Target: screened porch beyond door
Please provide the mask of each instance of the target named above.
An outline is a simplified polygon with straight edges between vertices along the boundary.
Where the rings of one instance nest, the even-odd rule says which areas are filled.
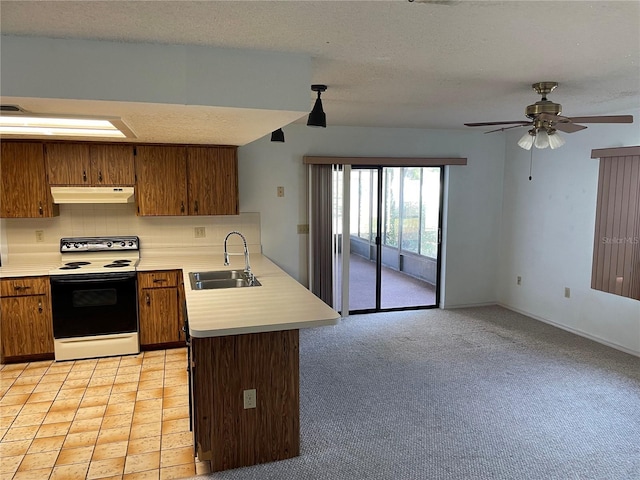
[[[405,308],[409,306],[417,306],[436,305],[435,287],[426,282],[383,265],[382,288],[381,309]],[[374,296],[372,300],[372,291],[375,296],[376,268],[375,263],[359,255],[351,253],[350,258],[350,275],[349,307],[350,311],[368,310],[372,308],[372,302],[376,302]],[[336,293],[338,297],[336,305],[341,305],[340,288]],[[339,260],[336,265],[342,265]]]

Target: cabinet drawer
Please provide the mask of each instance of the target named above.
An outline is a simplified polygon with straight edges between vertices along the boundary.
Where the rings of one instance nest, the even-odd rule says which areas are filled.
[[[169,271],[141,272],[138,272],[138,288],[152,288],[175,287],[178,285],[178,279],[181,272],[176,270]]]
[[[49,294],[49,279],[46,275],[42,277],[27,277],[7,278],[0,280],[0,296],[4,297]]]

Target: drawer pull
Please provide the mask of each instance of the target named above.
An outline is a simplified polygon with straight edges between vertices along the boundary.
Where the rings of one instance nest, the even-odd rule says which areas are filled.
[[[101,171],[99,171],[98,176],[98,181],[101,182],[103,181],[103,176]]]
[[[18,291],[22,290],[26,290],[31,289],[31,286],[28,286],[14,285],[14,290]]]
[[[165,282],[168,280],[166,279],[155,279],[154,278],[153,283],[160,283]]]

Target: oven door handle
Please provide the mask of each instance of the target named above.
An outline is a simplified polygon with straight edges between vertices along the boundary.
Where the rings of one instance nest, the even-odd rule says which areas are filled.
[[[106,277],[102,276],[100,278],[96,277],[90,278],[57,278],[51,277],[51,283],[64,284],[76,284],[117,282],[119,281],[128,280],[135,278],[135,274],[131,275],[113,276]]]

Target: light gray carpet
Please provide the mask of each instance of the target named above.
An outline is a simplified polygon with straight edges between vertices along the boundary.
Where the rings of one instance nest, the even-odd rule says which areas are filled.
[[[437,310],[383,313],[348,317],[337,326],[301,331],[301,455],[293,459],[208,475],[210,479],[297,479],[305,480],[414,479],[640,479],[640,359],[620,352],[498,307],[486,307],[445,311]]]

